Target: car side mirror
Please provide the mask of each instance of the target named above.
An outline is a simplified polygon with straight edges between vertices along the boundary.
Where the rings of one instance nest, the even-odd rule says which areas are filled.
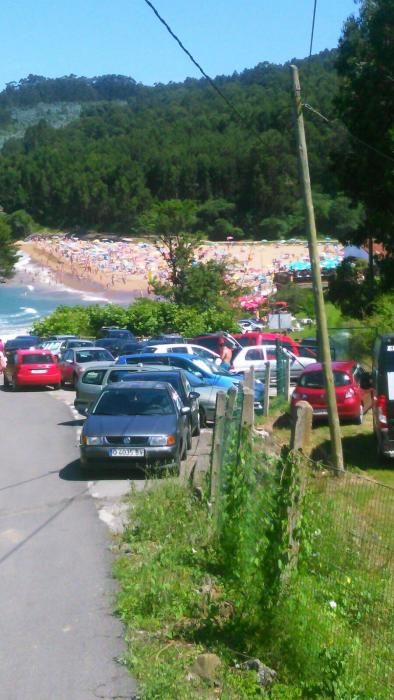
[[[193,391],[189,393],[189,398],[192,399],[196,399],[200,397],[200,394],[197,392]]]

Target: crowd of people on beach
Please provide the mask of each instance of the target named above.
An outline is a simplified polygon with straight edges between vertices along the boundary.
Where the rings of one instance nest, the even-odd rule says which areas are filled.
[[[63,234],[50,236],[32,236],[28,242],[40,256],[42,263],[51,269],[60,281],[65,274],[78,280],[95,281],[103,287],[119,291],[140,290],[149,293],[153,279],[164,281],[168,278],[168,269],[165,259],[165,251],[152,243],[121,238],[99,238],[92,240],[81,239],[76,236]],[[309,260],[307,244],[303,242],[291,246],[275,243],[267,245],[229,241],[221,243],[206,242],[197,247],[193,264],[210,260],[226,262],[230,279],[261,294],[270,294],[273,290],[275,272],[288,269],[295,261]],[[322,260],[339,259],[342,253],[341,247],[334,242],[325,242],[321,252]]]

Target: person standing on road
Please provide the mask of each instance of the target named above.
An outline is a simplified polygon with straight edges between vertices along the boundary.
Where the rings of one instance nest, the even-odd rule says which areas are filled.
[[[4,350],[0,350],[0,376],[2,375],[7,365],[7,359],[3,351]]]

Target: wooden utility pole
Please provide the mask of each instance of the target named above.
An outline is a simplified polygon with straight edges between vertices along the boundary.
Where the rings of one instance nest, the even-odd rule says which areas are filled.
[[[331,442],[331,454],[334,467],[340,471],[344,470],[343,456],[340,429],[331,361],[331,356],[320,269],[320,262],[317,241],[316,229],[310,179],[308,159],[301,99],[301,92],[297,66],[291,65],[295,110],[298,151],[302,183],[309,251],[311,265],[312,283],[314,293],[318,336],[320,345],[326,394]]]

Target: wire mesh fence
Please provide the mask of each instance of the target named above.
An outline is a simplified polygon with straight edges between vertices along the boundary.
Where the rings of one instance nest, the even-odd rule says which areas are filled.
[[[273,648],[280,647],[274,636],[283,637],[288,649],[294,639],[293,655],[298,657],[305,646],[304,664],[306,676],[315,674],[315,680],[305,697],[342,697],[383,700],[394,697],[394,489],[354,472],[338,472],[306,458],[300,461],[302,498],[295,480],[285,480],[286,455],[271,455],[260,436],[247,445],[242,419],[245,398],[241,388],[237,393],[230,411],[226,407],[215,425],[215,434],[221,438],[217,457],[217,487],[215,495],[218,535],[222,538],[230,566],[238,569],[238,578],[253,581],[261,587],[261,610],[266,604],[264,582],[273,578],[273,571],[263,571],[269,561],[277,566],[278,588],[286,581],[286,590],[276,598],[278,629],[272,621],[272,597],[269,604],[271,643]],[[296,564],[287,576],[283,576],[283,569],[292,558],[291,546],[296,546]],[[330,694],[327,689],[335,686],[337,694]],[[282,541],[272,542],[273,537],[280,537]]]
[[[333,470],[319,469],[310,461],[306,466],[307,474],[307,486],[303,514],[309,521],[309,534],[301,544],[300,564],[314,580],[313,593],[314,603],[325,605],[334,630],[340,635],[343,629],[348,637],[346,667],[354,682],[359,677],[368,698],[394,697],[394,536],[393,527],[394,489],[358,474],[349,472],[337,474]]]

